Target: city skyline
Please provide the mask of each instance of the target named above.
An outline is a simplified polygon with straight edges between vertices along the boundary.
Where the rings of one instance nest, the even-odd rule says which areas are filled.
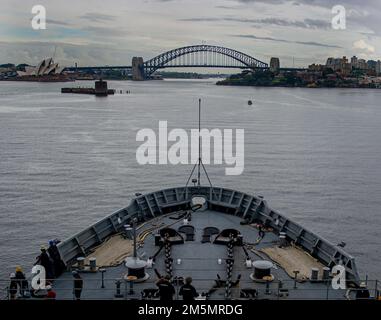
[[[133,1],[110,0],[106,3],[96,0],[83,0],[76,3],[75,8],[62,1],[51,3],[45,0],[37,2],[45,6],[47,11],[47,30],[33,30],[30,23],[32,18],[31,8],[37,3],[31,0],[24,1],[16,7],[11,0],[3,0],[0,27],[0,63],[37,63],[45,57],[53,56],[62,65],[73,65],[76,61],[81,65],[97,65],[130,64],[132,56],[142,56],[145,60],[167,50],[192,44],[206,43],[231,47],[268,62],[272,56],[280,57],[281,65],[290,66],[306,66],[312,63],[325,63],[327,57],[357,56],[367,60],[379,60],[381,56],[381,33],[377,27],[377,17],[381,12],[381,4],[371,0],[364,1],[358,4],[354,1],[346,1],[340,4],[346,8],[347,30],[335,30],[331,28],[332,6],[339,4],[330,0],[301,0],[297,1],[283,0],[233,0],[217,1],[161,0]]]

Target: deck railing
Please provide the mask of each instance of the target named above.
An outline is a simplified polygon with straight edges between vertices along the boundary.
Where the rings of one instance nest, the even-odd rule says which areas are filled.
[[[194,285],[197,291],[200,295],[198,300],[233,300],[237,299],[250,300],[262,299],[273,300],[352,300],[356,299],[356,293],[364,289],[359,287],[352,287],[348,285],[346,289],[333,289],[331,281],[311,283],[311,281],[301,282],[290,280],[274,281],[266,283],[259,283],[248,280],[241,280],[238,285],[230,288],[231,296],[226,296],[225,286],[213,288],[213,282],[209,279],[194,279]],[[81,300],[159,300],[158,294],[150,297],[143,297],[141,292],[145,289],[158,289],[154,281],[142,284],[132,284],[124,279],[104,278],[102,285],[102,279],[84,279],[83,289],[81,295]],[[35,293],[35,297],[31,295],[30,284],[28,289],[24,293],[18,288],[16,295],[12,298],[9,288],[9,280],[0,280],[0,300],[21,299],[36,299],[41,300],[48,299],[44,296],[47,292],[43,289]],[[55,279],[52,284],[52,289],[56,294],[56,300],[75,300],[73,285],[73,279]],[[369,298],[362,298],[360,299],[381,300],[381,288],[380,281],[376,280],[363,280],[369,293]],[[173,283],[175,289],[174,300],[180,300],[183,298],[179,294],[181,285]]]

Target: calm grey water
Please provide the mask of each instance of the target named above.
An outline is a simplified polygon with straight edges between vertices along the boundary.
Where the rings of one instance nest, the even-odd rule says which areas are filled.
[[[381,243],[380,239],[381,209],[381,90],[341,89],[295,89],[218,87],[211,81],[108,82],[111,88],[131,90],[132,94],[117,95],[106,98],[60,94],[61,84],[18,83],[0,82],[0,276],[5,277],[18,263],[29,269],[42,244],[55,237],[63,239],[119,208],[126,206],[135,192],[145,192],[175,185],[183,186],[192,165],[165,166],[161,165],[139,166],[134,155],[138,144],[135,140],[137,130],[144,128],[158,129],[158,120],[167,120],[170,128],[195,128],[197,124],[197,98],[203,98],[203,126],[209,128],[245,128],[245,172],[240,176],[224,176],[224,166],[206,166],[214,184],[263,195],[271,206],[335,243],[346,241],[347,251],[356,257],[361,274],[381,278]],[[255,100],[252,106],[247,105],[248,98]],[[76,83],[89,86],[93,83]]]

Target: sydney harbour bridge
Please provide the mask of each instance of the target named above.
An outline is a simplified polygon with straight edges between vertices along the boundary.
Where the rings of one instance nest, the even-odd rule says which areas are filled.
[[[133,80],[141,80],[150,79],[157,70],[165,68],[194,68],[198,67],[209,68],[218,68],[257,69],[266,69],[269,67],[267,63],[261,61],[249,55],[236,50],[224,47],[211,45],[201,44],[176,48],[160,54],[150,60],[144,61],[142,57],[133,57],[131,66],[122,66],[68,67],[63,71],[83,71],[81,72],[108,70],[125,70],[132,74]]]

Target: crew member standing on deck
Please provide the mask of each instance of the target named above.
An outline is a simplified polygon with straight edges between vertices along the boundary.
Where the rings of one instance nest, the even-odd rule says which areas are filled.
[[[16,297],[18,289],[17,281],[15,277],[16,277],[14,273],[11,273],[10,276],[9,294],[10,301],[16,299]]]
[[[192,279],[191,277],[187,277],[185,280],[185,284],[180,288],[179,295],[181,295],[182,296],[184,301],[190,302],[194,300],[198,295],[198,294],[195,288],[191,285],[192,281]]]
[[[74,278],[73,287],[73,292],[76,300],[80,300],[83,287],[83,280],[80,275],[77,271],[73,271],[72,273]]]
[[[171,301],[173,300],[173,296],[175,293],[175,289],[173,285],[171,284],[169,275],[163,277],[157,281],[156,285],[158,286],[159,290],[160,300],[163,301]]]
[[[52,261],[52,264],[54,272],[54,276],[57,277],[61,275],[65,269],[65,265],[61,259],[57,246],[57,242],[58,244],[60,242],[57,239],[53,240],[49,240],[48,254]]]
[[[18,284],[21,296],[24,297],[25,297],[26,293],[28,290],[28,282],[26,279],[26,277],[22,270],[23,269],[19,266],[17,266],[15,270],[16,271],[15,275],[15,279],[17,279]]]
[[[53,265],[51,260],[44,246],[42,246],[41,249],[41,253],[37,258],[35,265],[40,265],[44,267],[45,268],[46,276],[47,280],[51,280],[54,279],[54,274]]]

